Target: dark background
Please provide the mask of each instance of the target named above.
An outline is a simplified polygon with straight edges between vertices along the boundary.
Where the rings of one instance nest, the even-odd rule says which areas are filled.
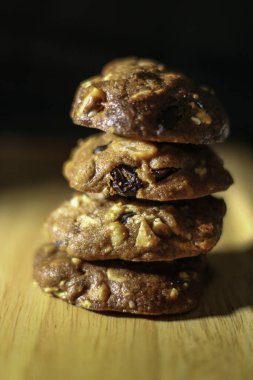
[[[230,115],[232,126],[231,139],[253,142],[252,76],[253,60],[252,37],[252,14],[249,2],[216,0],[210,1],[136,1],[39,1],[31,3],[16,0],[3,2],[1,6],[1,87],[0,91],[1,117],[1,133],[3,137],[10,136],[23,138],[27,136],[49,137],[55,139],[66,136],[71,141],[92,131],[72,125],[68,114],[75,89],[79,81],[98,72],[103,64],[118,56],[134,55],[153,58],[163,61],[171,67],[182,70],[201,84],[208,84],[215,89]]]

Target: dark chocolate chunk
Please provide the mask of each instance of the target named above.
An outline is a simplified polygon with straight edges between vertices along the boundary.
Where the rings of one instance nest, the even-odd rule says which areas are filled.
[[[168,177],[173,174],[179,170],[180,169],[172,167],[170,168],[160,169],[156,170],[152,170],[152,172],[156,180],[156,181],[160,181]]]
[[[134,212],[130,212],[122,214],[119,218],[120,223],[124,224],[128,222],[126,221],[133,216],[137,214]]]
[[[173,129],[173,128],[176,123],[178,119],[178,114],[179,110],[178,107],[174,106],[172,106],[168,108],[162,113],[162,115],[158,121],[158,125],[164,130]]]
[[[130,166],[126,165],[119,165],[112,170],[110,174],[111,174],[112,181],[111,179],[111,185],[116,192],[120,195],[125,196],[135,196],[137,191],[142,187],[143,187],[142,181],[141,181],[136,173],[136,169]]]

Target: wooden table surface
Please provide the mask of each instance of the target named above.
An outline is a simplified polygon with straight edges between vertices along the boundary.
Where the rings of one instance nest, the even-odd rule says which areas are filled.
[[[233,175],[236,183],[225,195],[228,209],[224,224],[224,232],[218,247],[207,257],[213,272],[213,278],[206,289],[198,309],[186,315],[158,319],[123,316],[108,316],[79,309],[44,294],[32,282],[32,259],[33,251],[44,239],[41,234],[41,226],[49,211],[56,207],[70,193],[64,181],[34,181],[28,185],[15,184],[2,187],[0,198],[0,263],[0,379],[6,380],[95,379],[111,380],[118,379],[158,380],[160,379],[185,380],[234,379],[253,379],[253,192],[253,158],[248,150],[241,147],[224,145],[219,151]]]

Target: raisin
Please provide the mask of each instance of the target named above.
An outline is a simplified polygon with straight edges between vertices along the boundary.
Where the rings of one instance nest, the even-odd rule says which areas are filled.
[[[114,190],[119,194],[123,196],[135,196],[137,191],[143,186],[142,182],[139,178],[136,173],[136,169],[130,166],[124,165],[119,165],[112,170],[110,174],[111,174],[111,185]]]
[[[119,222],[123,224],[127,223],[127,220],[135,215],[136,215],[136,213],[132,211],[132,212],[125,213],[120,216],[119,221]]]
[[[178,171],[179,169],[172,167],[170,168],[160,169],[156,170],[152,170],[152,174],[153,174],[156,180],[156,181],[160,181],[168,177]]]
[[[97,154],[107,149],[107,148],[111,143],[111,141],[107,144],[96,147],[93,151],[93,154]]]

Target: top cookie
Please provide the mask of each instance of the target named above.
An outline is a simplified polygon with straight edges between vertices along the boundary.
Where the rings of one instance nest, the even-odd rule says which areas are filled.
[[[223,141],[229,134],[229,124],[227,116],[219,102],[212,91],[205,87],[196,86],[192,81],[181,73],[171,72],[163,64],[147,59],[127,58],[113,61],[104,67],[101,74],[82,82],[79,86],[72,106],[71,115],[73,122],[79,125],[96,128],[123,136],[149,141],[200,144],[209,144]]]

